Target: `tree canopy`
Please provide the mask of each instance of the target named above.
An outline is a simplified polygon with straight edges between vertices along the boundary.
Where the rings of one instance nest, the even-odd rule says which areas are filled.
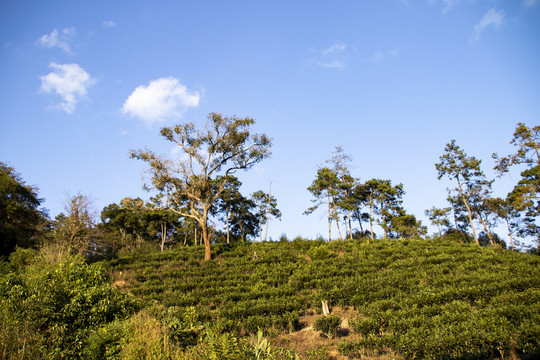
[[[211,259],[210,238],[208,226],[208,218],[210,211],[230,180],[229,175],[233,174],[238,170],[246,170],[270,156],[271,139],[264,134],[251,134],[250,127],[255,123],[254,119],[247,117],[242,119],[235,116],[229,117],[216,113],[210,113],[206,124],[203,129],[197,130],[193,123],[180,124],[170,127],[161,128],[161,135],[167,140],[177,145],[180,150],[181,158],[177,160],[170,160],[162,155],[158,155],[149,150],[134,150],[130,152],[132,158],[142,160],[148,163],[151,182],[149,188],[153,188],[165,194],[168,199],[175,205],[169,208],[184,217],[191,218],[198,222],[202,230],[205,247],[205,260]]]
[[[14,168],[0,161],[0,256],[6,256],[15,250],[15,246],[28,247],[34,244],[36,232],[45,218],[45,211],[38,209],[43,200],[38,195],[38,189],[25,183],[20,174],[17,173]]]

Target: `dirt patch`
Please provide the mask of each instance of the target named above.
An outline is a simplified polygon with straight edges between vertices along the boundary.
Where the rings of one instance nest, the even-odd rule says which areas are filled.
[[[351,308],[332,307],[331,314],[339,316],[342,321],[337,337],[331,339],[327,337],[320,332],[313,329],[313,324],[318,317],[322,316],[311,311],[299,318],[299,330],[288,334],[282,334],[271,341],[277,346],[294,350],[300,357],[300,359],[315,359],[320,360],[324,359],[333,360],[349,360],[354,358],[347,357],[341,354],[338,349],[338,344],[345,341],[355,342],[361,340],[361,335],[356,334],[353,330],[349,328],[349,319],[360,315],[357,311]],[[403,359],[388,349],[386,349],[378,354],[368,351],[360,351],[359,357],[355,357],[354,359],[375,360]]]
[[[119,288],[134,284],[135,281],[133,277],[133,273],[130,271],[120,271],[116,272],[116,271],[112,273],[112,278],[113,280],[111,285],[115,287],[119,287]]]

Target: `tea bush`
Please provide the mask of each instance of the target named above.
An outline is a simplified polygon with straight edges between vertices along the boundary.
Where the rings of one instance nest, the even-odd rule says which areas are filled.
[[[337,335],[341,322],[340,317],[335,315],[326,315],[316,319],[313,326],[315,330],[323,332],[328,338],[333,338]]]

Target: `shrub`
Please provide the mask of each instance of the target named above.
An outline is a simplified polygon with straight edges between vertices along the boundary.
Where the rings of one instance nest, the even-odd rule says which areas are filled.
[[[371,334],[376,334],[380,332],[380,326],[377,319],[369,318],[358,316],[358,317],[351,319],[349,323],[352,329],[359,334],[363,335],[365,337]]]
[[[315,330],[323,332],[328,338],[332,338],[336,336],[340,326],[341,320],[339,316],[333,315],[328,315],[317,318],[313,326]]]
[[[0,279],[0,312],[6,325],[0,329],[0,338],[10,337],[14,334],[24,334],[24,338],[29,340],[28,348],[38,342],[42,343],[42,356],[52,358],[62,357],[79,358],[89,334],[100,326],[116,319],[129,315],[136,307],[135,302],[130,297],[112,288],[104,270],[100,264],[88,265],[75,258],[70,259],[74,261],[65,261],[55,266],[42,266],[38,264],[28,267],[20,274],[12,274]],[[8,357],[19,357],[16,353],[7,353]]]

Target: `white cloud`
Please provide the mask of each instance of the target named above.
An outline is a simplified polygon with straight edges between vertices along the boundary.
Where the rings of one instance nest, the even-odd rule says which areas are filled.
[[[87,94],[87,88],[95,82],[86,71],[76,64],[60,64],[52,63],[48,66],[54,70],[50,73],[40,77],[41,81],[41,85],[40,90],[47,93],[53,92],[59,95],[64,100],[57,107],[70,114],[75,110],[75,106],[79,99]]]
[[[122,109],[123,113],[133,117],[137,117],[149,123],[160,121],[175,117],[181,117],[188,108],[198,106],[200,99],[200,95],[197,91],[191,92],[175,78],[171,77],[157,79],[150,82],[148,86],[138,86],[132,93],[125,102]]]
[[[472,43],[477,41],[480,39],[483,32],[486,28],[491,27],[497,28],[503,24],[504,20],[505,12],[501,10],[499,10],[492,8],[483,16],[479,23],[475,25],[472,36],[470,42]]]
[[[106,21],[103,21],[103,27],[116,27],[116,23],[110,20]]]
[[[522,2],[525,7],[533,7],[539,4],[540,4],[540,0],[523,0]]]
[[[342,43],[337,43],[323,50],[322,50],[320,55],[318,59],[316,60],[316,64],[322,67],[327,68],[342,70],[345,68],[345,52],[347,49],[347,45]]]
[[[75,28],[64,28],[60,34],[56,28],[50,34],[46,34],[41,37],[36,42],[43,47],[48,48],[57,47],[72,55],[72,51],[69,44],[75,35]]]

